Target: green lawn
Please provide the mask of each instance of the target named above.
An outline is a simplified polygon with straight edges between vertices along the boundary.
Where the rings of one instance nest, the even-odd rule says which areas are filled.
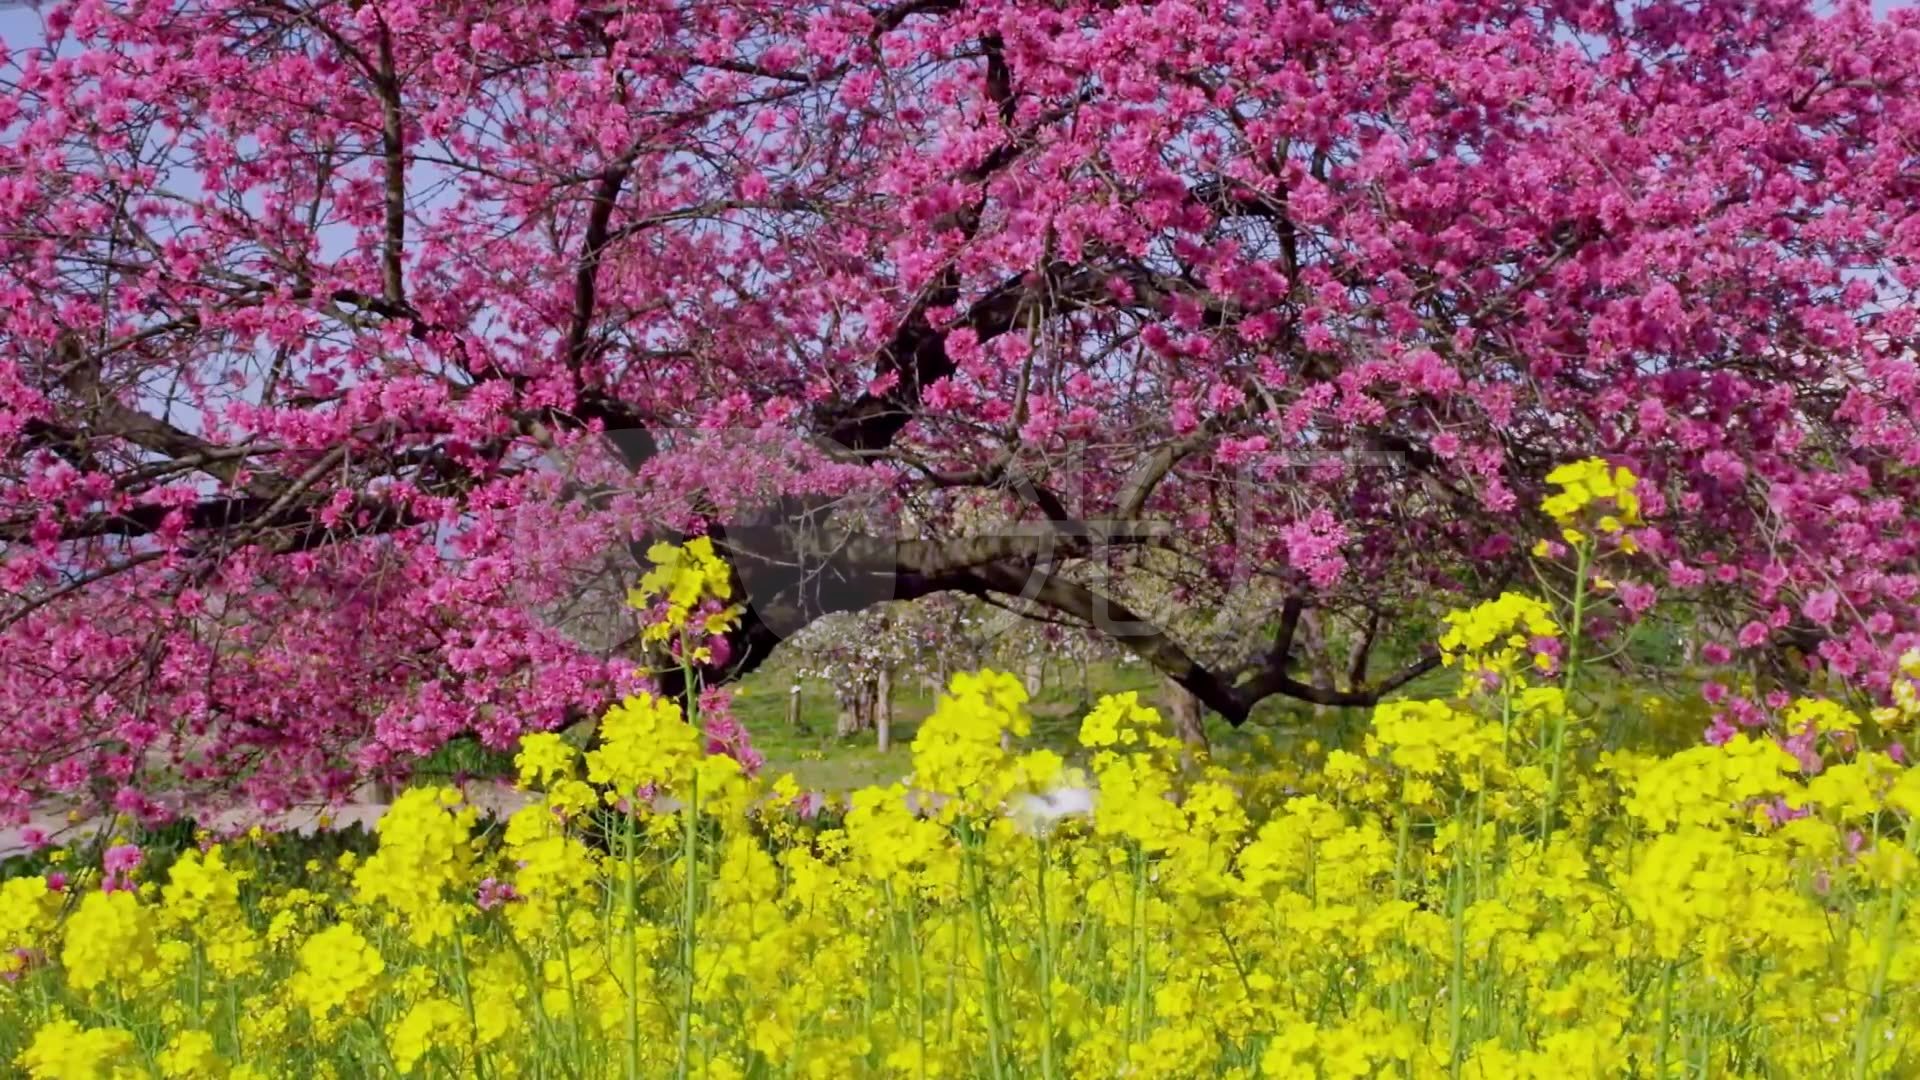
[[[831,685],[824,680],[802,679],[800,724],[787,722],[790,673],[777,666],[754,672],[735,686],[734,710],[765,757],[770,776],[789,771],[807,788],[833,793],[904,778],[911,770],[911,744],[921,722],[933,708],[935,692],[919,674],[903,671],[896,677],[891,748],[883,754],[872,731],[841,738],[834,735],[838,707]],[[1070,761],[1082,761],[1077,742],[1078,722],[1094,701],[1105,694],[1135,690],[1164,712],[1167,708],[1159,676],[1144,664],[1103,662],[1091,665],[1083,688],[1077,669],[1055,668],[1030,707],[1035,726],[1026,746],[1051,748]],[[1647,717],[1638,704],[1652,684],[1618,677],[1599,670],[1589,672],[1586,698],[1605,726],[1604,745],[1670,749],[1696,742],[1706,720],[1678,715]],[[1263,734],[1283,746],[1319,737],[1333,745],[1345,743],[1367,723],[1367,709],[1316,709],[1298,701],[1277,697],[1261,702],[1246,725],[1236,729],[1210,712],[1207,721],[1208,738],[1217,751],[1235,751]],[[487,750],[469,738],[457,740],[422,763],[414,782],[443,782],[457,775],[511,775],[511,753]],[[1414,681],[1395,696],[1413,698],[1449,698],[1457,685],[1458,672],[1442,667]],[[1687,696],[1665,686],[1668,700],[1685,701]]]
[[[734,711],[749,730],[758,749],[766,756],[769,773],[792,772],[803,785],[837,793],[871,783],[888,783],[911,772],[910,745],[919,725],[932,710],[935,694],[922,678],[908,674],[895,685],[891,748],[885,753],[878,751],[873,731],[837,738],[834,733],[838,706],[831,685],[821,680],[802,680],[800,725],[787,722],[787,699],[792,680],[788,673],[762,670],[741,681]],[[1031,707],[1035,721],[1033,743],[1065,751],[1073,744],[1080,717],[1087,705],[1080,685],[1064,686],[1057,680],[1044,688]],[[1127,690],[1157,691],[1157,680],[1145,667],[1105,664],[1089,671],[1092,697]]]
[[[788,673],[762,670],[744,679],[735,700],[735,713],[746,724],[771,773],[792,772],[802,785],[834,793],[902,778],[911,770],[910,745],[918,727],[933,707],[934,695],[921,678],[909,676],[898,685],[894,699],[891,749],[880,753],[872,731],[841,738],[833,735],[838,708],[831,685],[821,680],[802,680],[800,724],[796,727],[787,721],[787,697],[792,680]],[[1166,708],[1158,675],[1142,664],[1099,663],[1090,667],[1084,689],[1075,673],[1069,678],[1052,677],[1029,706],[1035,722],[1027,746],[1051,748],[1071,760],[1076,759],[1079,720],[1100,695],[1137,690],[1158,708]],[[1215,748],[1230,749],[1263,732],[1280,740],[1338,734],[1341,724],[1362,724],[1363,710],[1325,710],[1317,717],[1312,707],[1293,701],[1274,699],[1262,703],[1248,724],[1238,730],[1209,713],[1208,736]]]

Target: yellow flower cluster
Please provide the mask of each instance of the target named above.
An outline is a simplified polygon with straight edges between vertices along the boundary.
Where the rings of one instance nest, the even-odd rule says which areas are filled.
[[[1817,770],[1763,737],[1663,754],[1599,748],[1556,685],[1512,686],[1451,700],[1388,702],[1351,742],[1301,751],[1187,756],[1161,715],[1132,694],[1104,698],[1083,719],[1072,755],[1023,748],[1031,723],[1019,681],[988,671],[957,677],[916,737],[911,782],[855,791],[844,814],[799,815],[792,781],[752,781],[707,757],[671,702],[637,697],[612,710],[585,765],[563,740],[529,736],[517,764],[532,801],[491,832],[452,789],[408,790],[382,820],[374,854],[304,863],[271,836],[182,854],[155,887],[69,897],[38,876],[0,886],[0,947],[15,957],[0,983],[0,1059],[30,1078],[153,1076],[1257,1077],[1920,1076],[1920,905],[1914,904],[1920,773],[1838,739]],[[1453,652],[1486,664],[1553,630],[1550,612],[1504,597],[1500,607],[1452,621]],[[646,786],[690,800],[676,810],[630,796]],[[1826,730],[1840,721],[1811,701],[1790,712]]]
[[[217,974],[231,978],[253,974],[261,960],[266,941],[255,931],[241,902],[241,887],[251,874],[227,864],[225,848],[215,845],[203,852],[192,848],[174,861],[167,884],[162,888],[163,910],[169,926],[190,934],[201,955]]]
[[[402,793],[376,825],[380,840],[379,850],[357,869],[354,880],[359,901],[383,906],[391,913],[391,924],[404,928],[412,943],[423,946],[455,934],[466,913],[465,900],[473,879],[474,852],[470,839],[478,812],[464,804],[458,790],[417,788]]]
[[[343,923],[326,927],[305,940],[298,948],[296,969],[286,983],[293,1000],[303,1008],[320,1031],[330,1031],[336,1012],[351,1017],[361,1014],[387,965],[380,952],[354,925]]]
[[[963,673],[954,677],[948,694],[942,697],[921,728],[912,748],[916,785],[956,800],[955,806],[990,804],[1005,796],[1015,778],[1010,767],[1011,757],[1002,744],[1003,736],[1025,736],[1030,730],[1030,719],[1023,708],[1029,698],[1023,685],[1011,675],[987,671],[975,674]]]
[[[1561,636],[1561,628],[1551,608],[1542,601],[1519,593],[1507,592],[1495,599],[1466,610],[1449,612],[1444,618],[1446,628],[1439,641],[1443,662],[1450,666],[1459,664],[1465,672],[1509,676],[1522,669],[1521,658],[1526,657],[1526,665],[1545,671],[1554,660],[1549,653],[1534,651],[1533,645]]]
[[[1641,501],[1637,492],[1639,479],[1626,467],[1612,467],[1602,460],[1594,458],[1559,466],[1547,475],[1546,481],[1560,490],[1543,500],[1542,509],[1565,530],[1565,538],[1571,543],[1579,543],[1583,538],[1577,527],[1589,521],[1605,534],[1620,534],[1627,528],[1641,524]]]
[[[61,895],[49,889],[44,877],[19,877],[0,882],[0,980],[16,978],[26,968],[28,959],[43,950],[56,931],[61,907]]]
[[[519,752],[516,757],[519,781],[524,786],[540,786],[571,774],[576,755],[572,746],[560,735],[549,732],[528,734],[522,738]]]
[[[586,755],[589,780],[608,789],[610,796],[625,799],[647,788],[663,791],[685,786],[701,758],[697,732],[684,720],[678,706],[666,699],[644,692],[621,701],[604,715],[599,730],[600,745]],[[548,745],[542,744],[537,750],[539,757],[531,760],[522,755],[520,766],[523,775],[565,766],[555,761]]]
[[[154,912],[129,891],[87,892],[67,922],[60,957],[70,987],[82,993],[100,993],[123,988],[128,983],[148,980],[163,964],[156,947]]]
[[[1898,672],[1892,680],[1890,691],[1891,705],[1873,710],[1873,719],[1882,727],[1888,729],[1911,729],[1920,719],[1920,648],[1902,654]]]
[[[139,1076],[137,1047],[133,1034],[118,1027],[84,1028],[70,1019],[59,1019],[46,1024],[36,1032],[30,1045],[16,1061],[29,1075],[52,1077],[92,1077],[131,1078]]]
[[[657,604],[665,606],[659,616],[648,621],[643,630],[643,639],[657,643],[670,641],[689,628],[701,637],[724,632],[739,615],[739,607],[726,604],[732,597],[732,582],[730,566],[716,554],[711,539],[701,535],[678,545],[661,542],[654,543],[646,553],[652,565],[637,587],[629,591],[628,604],[637,609],[650,609]],[[696,618],[703,607],[710,609]]]

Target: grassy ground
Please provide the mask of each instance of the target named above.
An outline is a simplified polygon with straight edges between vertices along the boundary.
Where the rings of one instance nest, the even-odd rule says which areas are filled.
[[[831,685],[820,680],[802,680],[801,707],[798,726],[787,721],[787,699],[792,680],[786,673],[763,671],[744,679],[734,710],[748,728],[773,773],[789,771],[805,786],[833,792],[900,779],[911,770],[910,744],[919,726],[933,707],[935,694],[923,679],[909,675],[897,686],[893,707],[892,746],[884,753],[878,750],[874,732],[861,732],[842,738],[834,734],[838,706]],[[1099,696],[1135,690],[1165,712],[1162,684],[1155,672],[1140,664],[1099,663],[1089,667],[1084,687],[1077,669],[1053,670],[1030,706],[1035,725],[1028,746],[1051,748],[1074,760],[1080,719]],[[1300,703],[1275,699],[1263,703],[1246,726],[1236,729],[1211,713],[1206,720],[1209,740],[1216,748],[1229,749],[1263,733],[1280,740],[1337,734],[1342,724],[1363,724],[1363,710],[1315,710]],[[1418,683],[1410,690],[1418,694],[1426,688]]]
[[[766,756],[769,773],[792,772],[804,786],[838,793],[871,783],[886,783],[904,777],[911,769],[910,746],[921,722],[932,710],[937,693],[927,680],[912,672],[900,672],[895,688],[891,748],[882,753],[872,730],[841,738],[834,735],[839,708],[831,684],[819,679],[803,679],[799,725],[788,722],[788,695],[794,678],[786,671],[761,669],[735,685],[735,713],[746,726],[756,747]],[[1093,701],[1106,694],[1134,690],[1143,692],[1156,706],[1163,707],[1159,678],[1144,665],[1106,663],[1090,666],[1084,688],[1077,671],[1054,670],[1030,708],[1035,721],[1032,745],[1051,747],[1065,754],[1075,746],[1079,721]],[[425,758],[414,772],[414,783],[441,783],[457,777],[512,775],[512,753],[487,749],[471,738],[460,738]],[[1209,737],[1234,739],[1234,731],[1213,717]]]
[[[776,667],[759,670],[736,685],[735,710],[773,773],[790,772],[806,787],[833,793],[904,778],[911,770],[911,744],[921,722],[931,712],[936,694],[928,679],[907,670],[896,675],[891,748],[880,752],[874,731],[835,736],[838,707],[833,686],[824,680],[801,679],[801,707],[797,726],[787,718],[791,674]],[[1106,662],[1089,665],[1084,686],[1077,666],[1053,666],[1030,707],[1035,725],[1027,746],[1052,748],[1071,761],[1078,759],[1077,732],[1081,716],[1103,695],[1132,690],[1165,712],[1169,708],[1159,676],[1143,664]],[[1216,750],[1231,751],[1263,735],[1283,746],[1316,738],[1338,745],[1367,724],[1367,709],[1321,709],[1277,696],[1259,704],[1246,725],[1236,728],[1209,712],[1207,736]],[[1646,716],[1639,702],[1651,685],[1590,672],[1586,695],[1605,726],[1606,745],[1670,749],[1697,741],[1705,719]],[[415,782],[445,782],[456,777],[512,775],[511,753],[485,749],[472,739],[460,739],[427,758],[416,772]],[[1456,671],[1441,668],[1414,681],[1394,696],[1406,698],[1448,698],[1458,684]]]
[[[895,686],[891,748],[883,753],[877,749],[875,732],[859,732],[841,739],[834,734],[839,709],[831,684],[821,680],[802,680],[799,725],[787,721],[790,675],[762,670],[744,679],[735,701],[735,712],[751,733],[757,748],[765,755],[770,773],[790,771],[803,785],[837,793],[871,783],[886,783],[904,777],[911,769],[910,745],[920,724],[932,709],[936,694],[923,678],[908,674]],[[1031,708],[1035,722],[1033,743],[1064,750],[1073,743],[1080,718],[1089,702],[1077,679],[1069,686],[1057,677],[1038,694]],[[1128,690],[1157,692],[1157,679],[1143,667],[1104,664],[1089,670],[1090,697]]]

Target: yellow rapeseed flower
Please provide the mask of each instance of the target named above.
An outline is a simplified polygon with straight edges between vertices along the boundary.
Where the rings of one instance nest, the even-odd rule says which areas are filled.
[[[643,787],[669,792],[686,786],[703,754],[697,732],[686,720],[679,706],[669,700],[643,692],[627,698],[609,709],[600,722],[599,745],[586,755],[589,780],[609,788],[619,798],[630,798]]]

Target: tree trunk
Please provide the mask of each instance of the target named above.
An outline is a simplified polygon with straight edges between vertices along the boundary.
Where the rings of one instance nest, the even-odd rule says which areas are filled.
[[[877,749],[883,753],[890,750],[892,710],[892,673],[890,668],[882,668],[877,677],[873,715],[873,724],[877,738]]]
[[[788,695],[786,715],[788,726],[795,730],[801,730],[802,704],[802,685],[796,681],[791,684]]]
[[[1347,667],[1347,689],[1356,691],[1367,684],[1372,651],[1378,634],[1380,619],[1378,612],[1370,612],[1364,627],[1354,640],[1348,656]]]
[[[1309,667],[1311,683],[1316,691],[1330,693],[1336,690],[1337,682],[1332,659],[1324,631],[1324,626],[1317,610],[1308,609],[1301,617],[1300,628],[1303,633],[1305,659]],[[1324,718],[1329,712],[1328,706],[1315,704],[1314,712],[1315,718]]]
[[[1169,706],[1169,712],[1176,734],[1189,749],[1189,757],[1194,750],[1205,752],[1209,747],[1204,727],[1205,710],[1200,701],[1184,688],[1170,679],[1163,677],[1163,695]]]
[[[1044,689],[1045,681],[1045,668],[1044,661],[1038,658],[1027,660],[1024,671],[1024,685],[1030,697],[1037,698]]]
[[[836,736],[843,738],[868,729],[872,724],[873,685],[871,678],[861,678],[843,689],[840,694],[841,710],[836,725]]]

